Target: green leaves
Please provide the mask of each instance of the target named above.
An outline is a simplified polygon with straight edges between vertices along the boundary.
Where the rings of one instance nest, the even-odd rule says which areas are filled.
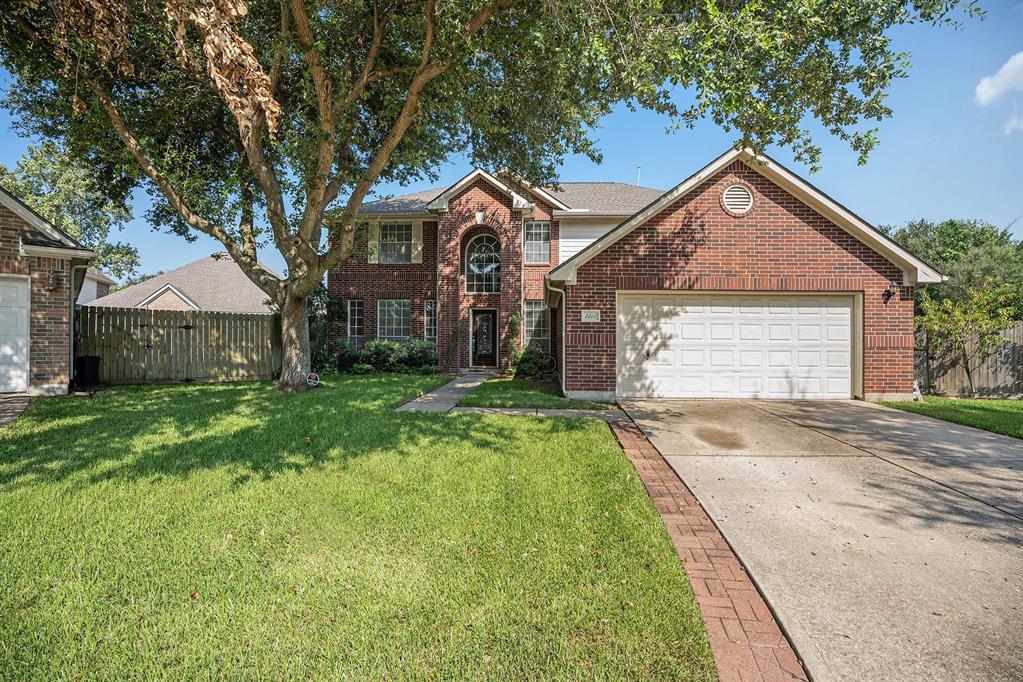
[[[66,151],[51,141],[28,147],[26,153],[12,171],[0,164],[0,184],[69,236],[98,251],[97,266],[116,277],[121,277],[132,274],[139,263],[137,250],[129,244],[109,241],[110,232],[121,229],[132,217],[128,196],[114,194],[104,184],[103,178],[85,164],[72,158]]]

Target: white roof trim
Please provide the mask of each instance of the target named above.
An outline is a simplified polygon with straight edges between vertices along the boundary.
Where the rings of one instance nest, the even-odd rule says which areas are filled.
[[[117,282],[98,270],[92,272],[88,271],[86,273],[86,279],[91,279],[101,283],[107,283],[105,284],[115,285]]]
[[[543,188],[535,186],[508,170],[502,170],[499,174],[508,176],[513,179],[515,183],[519,184],[530,192],[536,195],[556,210],[574,210],[555,197],[555,196]]]
[[[97,253],[91,250],[79,247],[71,247],[65,248],[27,244],[21,241],[20,248],[21,255],[55,258],[74,258],[90,260],[96,257]]]
[[[479,168],[472,171],[427,204],[427,209],[431,211],[447,211],[449,200],[467,186],[477,179],[482,178],[512,198],[512,208],[517,211],[531,208],[533,203],[524,198],[507,185],[489,173]]]
[[[201,309],[196,304],[172,284],[168,283],[161,287],[152,294],[141,301],[134,307],[143,307],[147,305],[164,293],[170,291],[176,295],[189,306],[196,310]]]
[[[904,249],[837,202],[765,155],[755,156],[750,149],[730,149],[706,166],[629,218],[571,258],[552,270],[546,278],[574,285],[577,269],[638,227],[644,224],[667,206],[684,196],[736,160],[747,162],[750,168],[781,187],[837,225],[902,268],[912,284],[938,283],[944,280],[943,276],[927,264]]]
[[[50,237],[61,242],[74,249],[82,249],[81,245],[76,242],[46,220],[12,194],[0,186],[0,203],[17,215],[31,226]]]

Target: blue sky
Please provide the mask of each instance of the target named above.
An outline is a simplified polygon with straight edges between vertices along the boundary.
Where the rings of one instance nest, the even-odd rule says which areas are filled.
[[[816,141],[824,148],[822,170],[811,176],[786,149],[769,149],[771,155],[874,224],[900,224],[915,218],[979,218],[1004,227],[1015,221],[1012,231],[1023,238],[1023,55],[1010,63],[1012,56],[1023,52],[1023,2],[982,2],[987,18],[968,21],[959,29],[923,25],[899,28],[891,34],[897,49],[910,52],[912,64],[908,78],[895,82],[888,99],[895,115],[880,125],[880,143],[866,166],[858,166],[856,157],[844,144],[820,132]],[[642,185],[668,189],[729,147],[733,139],[709,123],[673,133],[665,132],[669,122],[653,113],[630,111],[623,106],[606,118],[595,133],[605,158],[599,167],[583,157],[566,159],[561,180],[606,180],[634,182],[640,166]],[[213,239],[202,238],[191,244],[176,236],[152,231],[141,218],[144,206],[140,206],[137,219],[117,238],[133,242],[139,248],[143,272],[171,269],[219,249]],[[0,163],[13,166],[29,142],[14,135],[6,112],[0,111]],[[450,184],[470,170],[465,158],[454,158],[442,168],[440,184]],[[280,269],[283,261],[270,249],[260,255],[269,266]],[[379,191],[394,194],[426,188],[385,186]],[[977,85],[988,77],[978,94]]]

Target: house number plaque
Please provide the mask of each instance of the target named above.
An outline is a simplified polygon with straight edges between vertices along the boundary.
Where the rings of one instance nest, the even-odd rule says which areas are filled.
[[[581,310],[581,322],[588,323],[596,322],[600,322],[601,317],[600,310]]]

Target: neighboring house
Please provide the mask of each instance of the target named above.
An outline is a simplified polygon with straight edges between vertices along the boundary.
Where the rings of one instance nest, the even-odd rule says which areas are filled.
[[[533,187],[477,169],[447,189],[421,192],[366,204],[362,210],[370,228],[361,252],[328,275],[329,292],[342,298],[347,315],[341,334],[357,344],[375,338],[436,340],[443,364],[450,370],[508,365],[509,316],[522,314],[523,341],[548,350],[556,359],[564,392],[570,397],[604,399],[635,397],[744,398],[903,398],[913,394],[913,288],[942,280],[940,274],[822,192],[769,158],[754,159],[748,151],[730,150],[668,192],[614,183],[564,183],[559,191]]]
[[[269,314],[273,312],[267,294],[255,285],[228,254],[218,253],[198,260],[124,288],[89,303],[89,306],[139,308],[166,310],[195,310],[225,312]]]
[[[86,271],[84,281],[76,302],[81,306],[98,298],[102,298],[110,293],[110,287],[116,284],[116,282],[104,274],[93,267],[89,267]]]
[[[88,263],[97,255],[61,231],[4,189],[0,188],[0,393],[26,391],[35,395],[66,394],[71,378],[72,348],[72,313]]]

